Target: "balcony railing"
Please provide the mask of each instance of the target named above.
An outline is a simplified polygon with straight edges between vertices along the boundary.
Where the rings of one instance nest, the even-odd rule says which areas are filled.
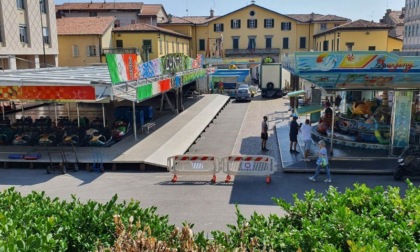
[[[279,55],[280,53],[280,49],[278,48],[265,48],[261,49],[257,48],[255,49],[225,49],[225,56],[233,56],[252,55]]]
[[[140,54],[140,52],[138,48],[105,48],[107,49],[102,49],[102,55],[109,54]]]

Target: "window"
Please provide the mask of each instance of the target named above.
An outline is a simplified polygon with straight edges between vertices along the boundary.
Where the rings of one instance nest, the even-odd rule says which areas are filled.
[[[264,27],[267,28],[273,28],[274,26],[274,19],[264,19]]]
[[[354,42],[349,42],[345,43],[347,47],[348,51],[352,51],[353,45],[354,47]]]
[[[205,51],[205,40],[203,39],[199,39],[199,51]]]
[[[289,38],[288,37],[284,37],[283,40],[283,49],[289,49]]]
[[[238,50],[239,48],[239,38],[236,37],[232,39],[233,44],[232,48],[235,50]]]
[[[239,19],[235,19],[231,20],[231,28],[234,29],[240,29],[241,27],[241,20]]]
[[[48,27],[43,27],[43,43],[46,44],[50,44],[49,36],[49,32]]]
[[[266,39],[266,49],[271,49],[272,47],[272,37],[268,37],[264,38]]]
[[[224,29],[222,28],[224,28],[223,23],[217,23],[219,24],[214,24],[214,32],[223,32]]]
[[[89,45],[88,47],[87,56],[93,57],[94,56],[98,56],[98,53],[97,46],[93,45]]]
[[[375,51],[376,50],[376,46],[369,46],[368,49],[370,51]]]
[[[116,40],[116,47],[119,48],[123,48],[123,40]]]
[[[248,48],[246,49],[251,49],[251,50],[256,48],[256,38],[254,37],[249,37],[248,42]]]
[[[79,46],[77,45],[73,45],[72,48],[72,56],[75,57],[79,57]]]
[[[92,17],[96,17],[97,16],[97,12],[89,12],[89,16]]]
[[[251,28],[257,28],[257,20],[255,19],[249,19],[247,20],[248,22],[248,26],[246,27]]]
[[[121,25],[120,24],[120,20],[115,20],[114,23],[114,28],[120,27]]]
[[[300,37],[299,44],[299,48],[302,49],[306,48],[306,37]]]
[[[254,16],[255,15],[255,11],[251,10],[253,11],[250,11],[249,15],[250,13],[250,16]]]
[[[323,51],[328,51],[329,49],[329,41],[325,40],[324,42],[323,40]]]
[[[19,30],[20,42],[24,43],[28,43],[27,29],[26,25],[19,25]]]
[[[143,49],[145,50],[147,49],[149,53],[152,53],[152,41],[150,40],[143,40]]]
[[[327,24],[325,23],[321,23],[320,26],[320,30],[327,30]]]
[[[17,8],[20,9],[25,9],[24,0],[17,0]]]
[[[291,26],[291,22],[282,22],[281,25],[281,30],[291,30],[292,24]]]
[[[40,11],[43,13],[47,13],[47,9],[46,0],[40,0]]]

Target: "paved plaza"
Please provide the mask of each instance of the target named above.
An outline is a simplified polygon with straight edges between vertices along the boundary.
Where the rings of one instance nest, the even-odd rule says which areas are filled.
[[[224,176],[219,174],[216,184],[210,184],[210,176],[178,176],[178,183],[171,183],[172,174],[165,171],[154,171],[140,172],[136,169],[121,171],[107,171],[103,173],[82,171],[73,172],[63,175],[58,172],[47,175],[44,169],[0,169],[0,191],[12,186],[24,194],[33,191],[45,191],[48,196],[69,200],[74,193],[81,201],[94,200],[101,202],[109,201],[113,195],[118,194],[120,201],[133,199],[140,201],[142,207],[156,206],[158,214],[169,215],[170,223],[180,226],[186,221],[194,224],[194,232],[203,231],[210,236],[211,230],[219,230],[228,231],[227,224],[235,224],[236,219],[235,210],[235,203],[246,217],[255,211],[265,215],[274,214],[285,215],[283,211],[273,203],[272,198],[282,198],[292,203],[294,194],[301,198],[305,192],[312,189],[323,194],[331,186],[337,187],[341,192],[355,183],[365,183],[369,186],[400,186],[403,194],[406,187],[406,182],[397,182],[389,175],[358,175],[332,174],[333,183],[329,184],[321,182],[313,183],[308,180],[309,173],[284,173],[280,171],[274,173],[271,184],[266,184],[264,176],[237,176],[229,183],[224,183]],[[269,138],[267,147],[270,151],[263,153],[275,157],[278,168],[281,164],[277,138],[288,138],[288,135],[276,136],[274,129],[276,123],[287,123],[288,118],[288,99],[262,100],[258,95],[251,103],[230,103],[225,109],[231,106],[239,106],[234,109],[245,113],[242,122],[239,126],[240,130],[235,132],[227,129],[225,133],[235,137],[232,146],[231,154],[255,155],[261,154],[260,135],[261,120],[264,115],[269,115]],[[414,180],[415,185],[420,185],[420,180]],[[197,146],[206,142],[197,141]],[[192,145],[191,149],[200,149]],[[216,118],[214,127],[218,124]],[[224,116],[222,110],[220,117]]]

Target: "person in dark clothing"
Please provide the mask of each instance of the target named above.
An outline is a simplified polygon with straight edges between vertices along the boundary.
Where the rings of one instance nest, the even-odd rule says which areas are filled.
[[[293,119],[290,124],[290,130],[289,134],[290,140],[290,153],[294,154],[298,154],[301,153],[296,150],[297,144],[297,137],[300,127],[297,122],[297,116],[293,116]]]
[[[332,105],[328,102],[326,103],[325,116],[328,118],[332,117],[333,112],[330,106]]]
[[[268,127],[267,120],[268,120],[267,116],[264,116],[263,119],[261,126],[261,137],[262,141],[261,148],[262,146],[262,151],[268,151],[268,149],[266,147],[266,143],[268,139]]]
[[[337,95],[335,99],[335,106],[338,107],[340,106],[342,99],[340,95]]]

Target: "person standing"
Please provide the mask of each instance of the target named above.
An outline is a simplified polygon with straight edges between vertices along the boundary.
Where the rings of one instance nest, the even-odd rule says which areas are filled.
[[[327,155],[327,151],[325,146],[325,142],[322,140],[321,139],[318,143],[320,149],[318,154],[318,158],[316,163],[317,165],[315,174],[308,179],[314,182],[315,182],[320,172],[321,168],[325,168],[327,176],[327,177],[324,181],[324,182],[329,183],[331,183],[330,169]]]
[[[262,151],[268,151],[268,149],[266,147],[266,143],[268,139],[268,127],[267,120],[268,120],[267,116],[264,116],[263,119],[261,126],[261,137],[262,141],[261,145]]]
[[[222,94],[224,93],[224,84],[221,79],[218,84],[219,93]]]
[[[293,119],[290,124],[290,130],[289,134],[290,140],[290,153],[294,154],[298,154],[301,153],[296,150],[297,144],[297,137],[300,127],[297,122],[297,115],[293,115]]]
[[[310,153],[310,149],[312,144],[312,140],[311,136],[312,126],[310,125],[310,121],[311,120],[307,119],[305,120],[305,124],[301,126],[300,130],[302,134],[302,138],[304,142],[304,160],[306,161],[310,161],[308,158]]]

